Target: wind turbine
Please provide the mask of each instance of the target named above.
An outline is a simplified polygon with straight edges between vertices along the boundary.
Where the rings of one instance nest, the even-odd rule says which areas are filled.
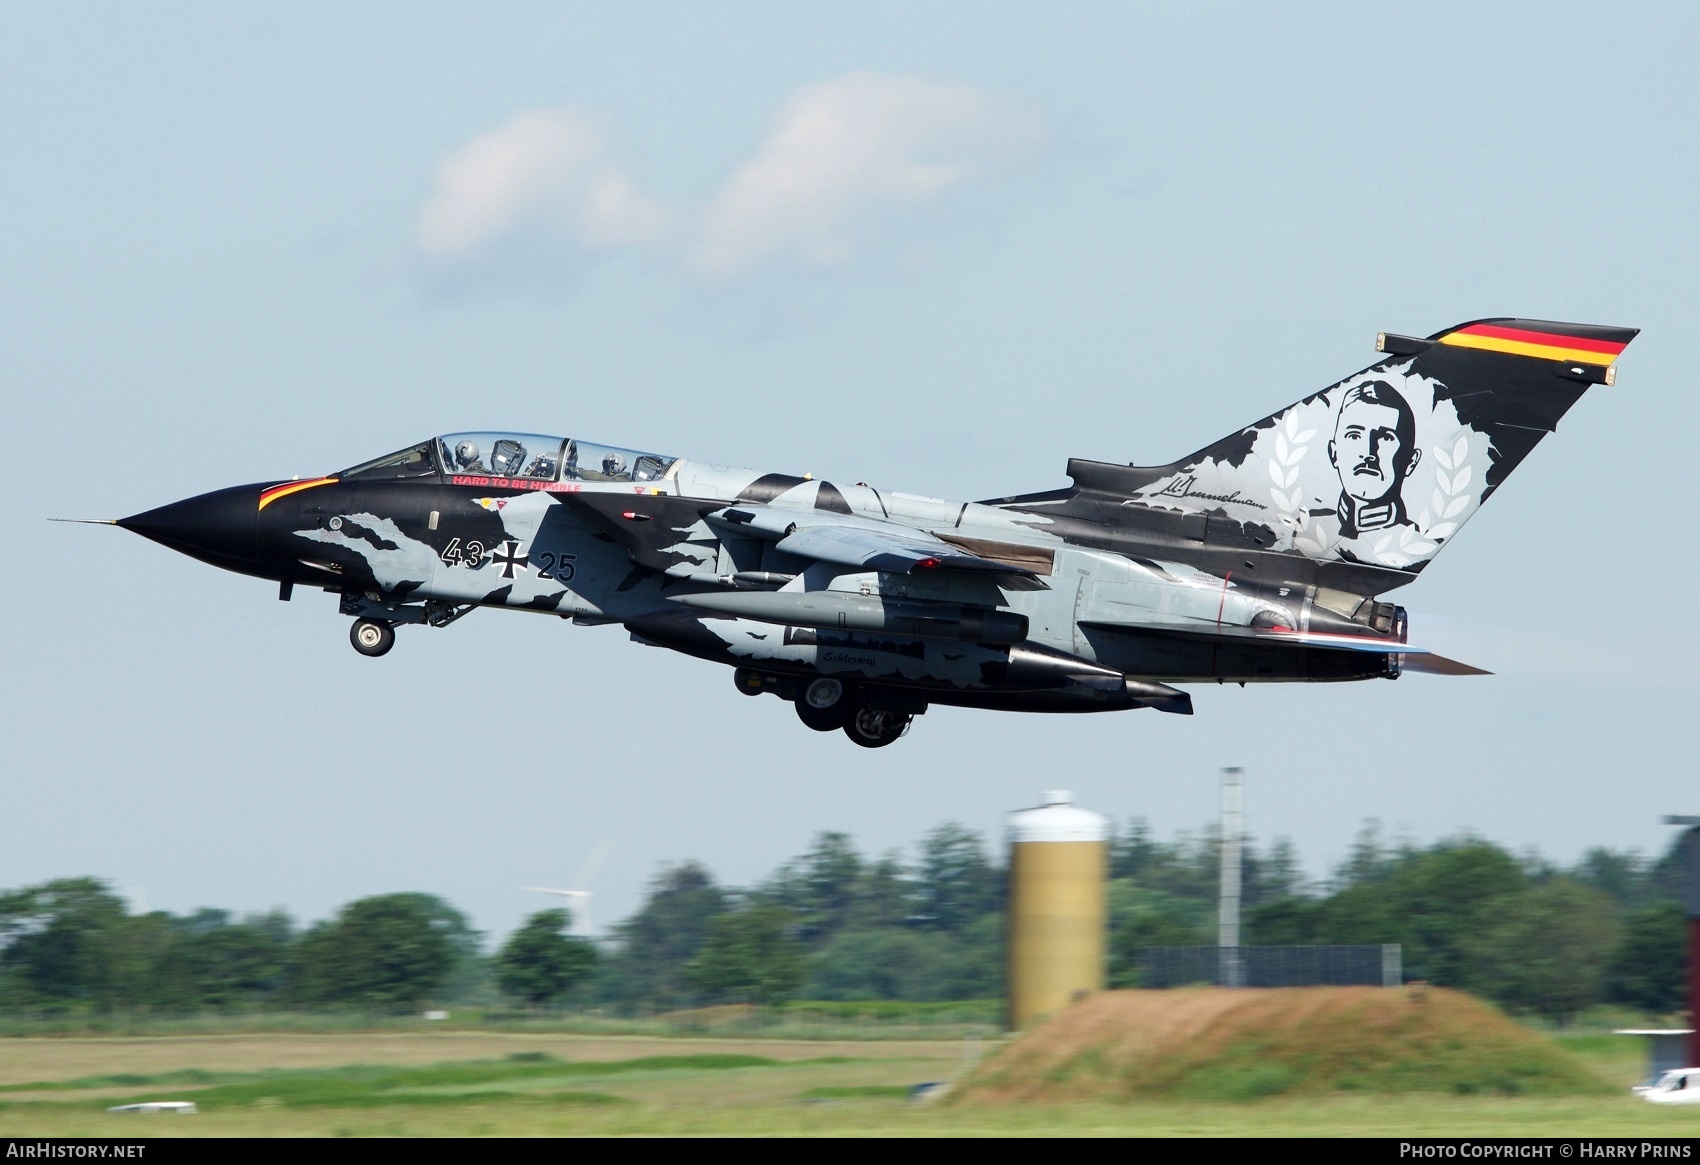
[[[570,932],[578,937],[593,938],[593,927],[589,910],[591,895],[590,884],[600,866],[613,846],[613,841],[603,841],[597,845],[583,863],[573,881],[573,888],[564,889],[536,886],[522,887],[527,891],[555,895],[568,898],[571,909]]]

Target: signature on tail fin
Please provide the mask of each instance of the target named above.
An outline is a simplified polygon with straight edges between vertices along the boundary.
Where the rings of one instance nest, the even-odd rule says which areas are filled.
[[[1609,382],[1609,364],[1636,333],[1632,330],[1496,319],[1461,326],[1427,340],[1394,339],[1402,352],[1157,472],[1133,490],[1122,505],[1208,513],[1274,534],[1271,550],[1301,554],[1318,562],[1347,561],[1417,572],[1439,551],[1591,383]]]

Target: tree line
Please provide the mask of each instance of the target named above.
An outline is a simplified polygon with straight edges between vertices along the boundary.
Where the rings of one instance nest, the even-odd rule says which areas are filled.
[[[520,1008],[593,1007],[623,1014],[665,1012],[727,1002],[985,999],[1002,994],[1006,873],[976,833],[950,823],[928,832],[911,860],[862,854],[846,834],[828,833],[752,888],[724,887],[698,862],[663,867],[651,882],[642,905],[599,945],[571,935],[566,910],[538,911],[493,952],[458,910],[431,894],[401,893],[361,899],[305,929],[281,912],[237,917],[223,911],[133,913],[110,887],[93,878],[61,880],[0,894],[0,1015],[354,1008],[393,1012],[466,1002]],[[1682,1007],[1686,946],[1675,850],[1656,860],[1597,848],[1566,869],[1471,836],[1430,843],[1388,842],[1371,824],[1329,880],[1311,884],[1286,841],[1244,849],[1243,940],[1246,944],[1401,943],[1407,977],[1477,992],[1511,1009],[1564,1022],[1590,1004],[1615,1002],[1654,1016]],[[1216,837],[1209,831],[1162,842],[1137,820],[1115,836],[1109,846],[1109,975],[1112,986],[1140,986],[1146,947],[1213,944],[1218,874]]]

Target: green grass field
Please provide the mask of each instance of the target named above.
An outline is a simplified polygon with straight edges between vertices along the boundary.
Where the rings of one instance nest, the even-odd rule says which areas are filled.
[[[1471,1135],[1677,1137],[1700,1135],[1700,1108],[1660,1108],[1623,1094],[1568,1098],[1345,1094],[1243,1101],[991,1105],[944,1100],[910,1103],[910,1085],[953,1078],[978,1052],[979,1044],[961,1041],[774,1041],[469,1034],[460,1059],[450,1037],[344,1033],[94,1040],[71,1038],[0,1041],[0,1136],[220,1135],[271,1136],[770,1134],[781,1135]],[[1578,1036],[1559,1040],[1613,1085],[1623,1086],[1640,1072],[1639,1048],[1632,1041],[1610,1036]],[[135,1100],[193,1099],[202,1110],[195,1116],[108,1114],[106,1107]]]

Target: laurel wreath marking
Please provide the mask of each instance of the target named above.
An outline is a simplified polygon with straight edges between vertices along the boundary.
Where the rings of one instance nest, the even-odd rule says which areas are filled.
[[[1451,535],[1459,525],[1455,520],[1469,504],[1470,496],[1467,491],[1473,477],[1473,468],[1464,463],[1468,455],[1468,435],[1459,435],[1450,453],[1438,448],[1432,451],[1438,467],[1436,475],[1437,485],[1431,499],[1431,509],[1420,516],[1419,522],[1428,537],[1438,542]],[[1428,526],[1430,518],[1436,523]]]
[[[1328,549],[1326,532],[1312,522],[1299,487],[1300,466],[1318,430],[1314,427],[1300,431],[1297,413],[1296,409],[1289,411],[1281,424],[1276,427],[1274,455],[1267,461],[1272,484],[1270,497],[1278,513],[1278,518],[1292,533],[1294,547],[1310,557],[1323,557]]]
[[[1395,534],[1389,533],[1376,543],[1374,550],[1377,557],[1386,560],[1396,556],[1409,562],[1431,557],[1458,526],[1456,519],[1470,503],[1468,489],[1473,478],[1473,468],[1465,463],[1469,453],[1468,434],[1460,434],[1450,451],[1437,447],[1430,451],[1436,462],[1436,487],[1431,497],[1430,506],[1419,514],[1414,525],[1399,529],[1397,546],[1393,545]]]

